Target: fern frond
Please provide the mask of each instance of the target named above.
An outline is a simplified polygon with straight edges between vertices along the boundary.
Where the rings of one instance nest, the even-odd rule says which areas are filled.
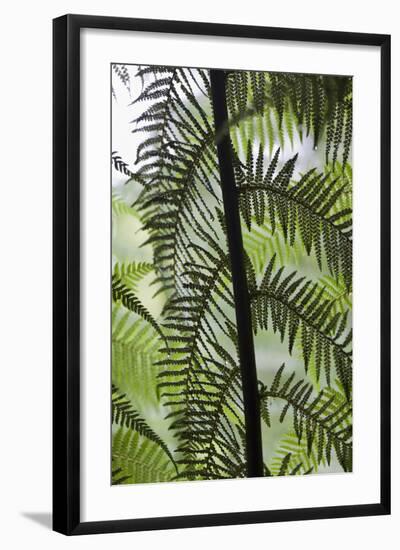
[[[341,399],[328,388],[321,391],[317,396],[313,398],[313,386],[304,380],[296,380],[293,372],[286,380],[282,380],[284,364],[278,370],[270,386],[265,385],[260,383],[260,399],[262,404],[263,416],[269,425],[270,413],[269,409],[271,400],[281,400],[284,404],[278,421],[283,422],[290,409],[292,413],[293,427],[299,446],[303,439],[306,443],[307,456],[315,469],[324,458],[329,465],[333,450],[344,471],[351,471],[352,467],[352,410],[351,405],[345,398]]]
[[[352,135],[352,77],[303,74],[263,72],[251,72],[231,71],[228,76],[227,99],[233,130],[231,136],[237,133],[234,127],[235,123],[241,133],[248,124],[248,118],[253,116],[262,145],[265,146],[265,132],[269,134],[270,147],[278,142],[283,146],[287,137],[293,147],[294,128],[302,141],[304,136],[313,135],[315,149],[325,136],[326,150],[326,163],[331,158],[334,164],[338,156],[339,149],[342,148],[342,162],[345,166],[350,151]],[[272,124],[272,119],[276,119],[276,126]],[[247,138],[253,139],[248,133]]]
[[[218,183],[218,167],[211,115],[211,105],[209,96],[205,97],[203,92],[200,98],[198,92],[209,86],[208,73],[200,69],[168,69],[161,67],[145,68],[139,72],[146,80],[143,90],[136,101],[151,103],[135,121],[136,127],[133,131],[143,131],[148,135],[138,148],[136,162],[140,166],[136,174],[145,183],[145,189],[137,202],[145,228],[151,234],[145,244],[152,244],[154,249],[154,264],[158,274],[158,281],[163,284],[164,289],[174,289],[181,292],[180,277],[184,264],[191,261],[189,246],[199,228],[207,228],[212,234],[215,217],[215,209],[220,202],[221,194]]]
[[[135,483],[151,483],[165,481],[172,481],[176,475],[176,470],[173,463],[164,450],[158,443],[141,435],[137,432],[121,427],[113,434],[112,451],[112,457],[113,473],[112,484]]]
[[[113,275],[118,279],[124,284],[129,287],[130,290],[135,291],[137,290],[137,284],[148,274],[155,270],[153,264],[146,262],[133,262],[131,263],[115,263],[113,271]]]
[[[131,92],[130,87],[130,78],[128,70],[125,64],[117,64],[113,63],[112,68],[115,73],[121,81],[124,86],[125,86],[129,93]]]
[[[118,485],[123,484],[131,480],[131,475],[125,475],[122,468],[117,468],[113,470],[112,471],[112,485]]]
[[[118,216],[126,214],[135,218],[139,217],[134,208],[128,205],[125,200],[116,193],[112,193],[112,212],[113,216]]]
[[[200,479],[207,469],[211,477],[236,477],[243,474],[244,451],[237,431],[242,422],[240,373],[235,361],[226,348],[219,343],[215,331],[219,331],[236,347],[236,336],[232,319],[234,313],[229,258],[216,240],[203,231],[203,245],[193,245],[193,253],[197,255],[196,262],[186,264],[183,285],[185,294],[169,300],[165,312],[166,320],[163,327],[174,332],[166,336],[170,345],[167,357],[157,363],[165,369],[159,375],[161,380],[159,386],[166,405],[173,408],[173,412],[168,416],[173,419],[171,427],[180,442],[177,452],[182,454],[182,458],[177,462],[183,466],[180,476],[189,479]]]
[[[249,154],[245,167],[236,156],[235,163],[235,176],[239,192],[241,213],[248,229],[250,232],[252,217],[260,226],[265,222],[266,211],[274,234],[278,221],[286,242],[293,247],[298,234],[308,255],[314,251],[320,270],[323,262],[322,249],[325,253],[326,261],[331,273],[337,278],[342,273],[347,286],[351,288],[352,278],[352,245],[351,218],[352,212],[350,208],[338,209],[337,203],[343,191],[343,186],[337,187],[335,180],[329,182],[329,175],[317,174],[314,169],[309,171],[297,182],[291,183],[297,155],[284,164],[283,168],[276,174],[276,169],[279,158],[279,148],[265,173],[263,163],[263,149],[260,147],[256,161]]]
[[[111,156],[112,164],[115,170],[116,170],[130,177],[133,177],[133,173],[130,171],[129,166],[126,162],[124,162],[122,158],[118,153],[117,151],[113,151]]]
[[[120,392],[117,386],[113,385],[112,388],[112,422],[120,426],[124,426],[132,430],[137,432],[159,446],[168,456],[173,463],[175,463],[173,457],[167,445],[162,440],[150,427],[147,423],[133,407],[129,399],[127,399],[126,394]]]
[[[283,462],[289,457],[287,468],[293,470],[295,475],[306,475],[312,473],[318,473],[319,468],[326,465],[325,458],[323,457],[319,465],[317,457],[314,450],[309,454],[307,450],[304,438],[299,442],[296,434],[292,431],[290,431],[281,440],[269,467],[272,476],[279,476],[282,469]]]
[[[332,303],[331,315],[335,315],[339,312],[343,314],[350,311],[352,307],[352,292],[348,290],[348,289],[344,282],[343,277],[339,277],[337,280],[330,276],[327,275],[320,278],[319,283],[319,288],[323,290],[323,297]]]
[[[176,462],[183,468],[178,477],[184,479],[200,479],[205,477],[212,479],[244,477],[246,473],[245,451],[243,439],[240,435],[243,431],[243,407],[241,399],[241,382],[239,369],[231,364],[228,366],[214,359],[208,358],[208,369],[198,369],[193,373],[197,380],[192,383],[192,389],[181,393],[182,399],[177,401],[175,395],[173,404],[179,406],[183,401],[190,410],[190,415],[181,415],[179,409],[173,416],[172,429],[178,430],[178,437],[181,442],[177,450],[183,457]],[[215,344],[215,353],[226,356],[226,352]]]
[[[254,216],[252,216],[251,231],[244,224],[242,230],[244,249],[247,255],[248,255],[255,270],[256,274],[261,274],[265,268],[266,259],[271,257],[276,254],[277,265],[282,266],[290,264],[296,265],[300,265],[306,253],[303,243],[300,239],[296,240],[292,247],[287,241],[286,242],[278,221],[276,225],[274,233],[269,222],[266,218],[262,225],[257,224]]]
[[[348,397],[350,397],[352,373],[351,332],[347,327],[347,315],[336,314],[333,318],[329,318],[333,306],[329,300],[324,299],[321,291],[317,293],[318,283],[313,284],[302,277],[298,277],[296,271],[286,275],[283,267],[273,274],[275,255],[268,264],[260,284],[256,285],[249,264],[248,269],[249,288],[252,313],[253,330],[257,332],[258,328],[267,330],[271,327],[273,331],[279,333],[282,341],[287,335],[289,350],[291,354],[297,334],[301,339],[302,354],[306,371],[307,371],[311,357],[314,353],[318,376],[322,365],[328,385],[330,384],[330,372],[333,365]]]
[[[137,406],[140,410],[160,409],[160,415],[163,414],[157,391],[157,376],[160,368],[155,364],[165,356],[159,351],[162,344],[158,334],[150,324],[128,311],[122,306],[113,304],[112,309],[112,370],[114,383],[125,393],[134,398]]]
[[[157,322],[135,294],[133,290],[130,287],[123,283],[116,273],[114,273],[112,279],[112,295],[114,303],[120,303],[129,310],[137,314],[151,325],[156,330],[163,340],[165,340],[165,338],[161,328]]]

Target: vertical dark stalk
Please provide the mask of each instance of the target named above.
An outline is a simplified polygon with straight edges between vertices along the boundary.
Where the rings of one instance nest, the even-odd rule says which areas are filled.
[[[261,426],[258,387],[249,296],[244,261],[243,242],[241,229],[238,198],[233,169],[231,145],[228,128],[228,113],[226,99],[225,71],[220,70],[210,70],[211,91],[217,141],[217,146],[228,244],[231,262],[233,290],[234,295],[237,325],[239,356],[241,372],[246,436],[247,477],[263,477],[263,466]]]

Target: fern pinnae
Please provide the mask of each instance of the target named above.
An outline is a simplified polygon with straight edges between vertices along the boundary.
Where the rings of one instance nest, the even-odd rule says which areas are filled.
[[[189,264],[186,268],[186,276],[190,278],[185,285],[187,294],[183,296],[173,298],[166,307],[167,321],[164,325],[166,328],[180,331],[181,335],[179,339],[174,335],[166,337],[169,341],[183,341],[183,350],[188,352],[186,358],[180,362],[185,367],[179,367],[178,371],[170,370],[164,373],[160,373],[160,377],[167,376],[167,380],[159,385],[168,387],[171,372],[177,375],[183,370],[186,378],[184,382],[187,392],[189,387],[190,374],[199,362],[201,356],[199,344],[207,349],[206,331],[210,328],[208,323],[204,324],[206,315],[210,315],[215,321],[220,322],[211,309],[216,306],[216,300],[213,296],[221,278],[229,276],[225,255],[220,259],[208,254],[208,261],[214,262],[210,271],[207,265],[205,270],[206,276],[202,276],[202,268],[197,265],[192,271]],[[174,364],[174,360],[167,359],[160,362],[161,365],[169,363]],[[222,313],[222,319],[228,319]]]
[[[112,485],[118,485],[126,483],[128,481],[130,481],[132,476],[128,474],[129,475],[125,474],[122,468],[117,468],[112,470]]]
[[[112,460],[113,470],[112,483],[114,484],[171,481],[175,478],[177,471],[174,464],[159,445],[151,440],[128,428],[119,427],[113,435],[113,445]]]
[[[206,384],[207,392],[204,383],[199,382],[199,388],[191,392],[191,398],[201,398],[194,400],[193,405],[200,405],[200,409],[196,409],[200,417],[196,421],[196,414],[193,420],[181,419],[175,422],[178,426],[187,428],[182,433],[184,441],[182,447],[176,450],[185,452],[185,456],[178,462],[186,467],[180,475],[184,477],[191,476],[194,472],[194,467],[209,471],[217,477],[237,477],[237,472],[242,469],[243,456],[237,435],[231,422],[227,421],[225,409],[230,412],[238,425],[242,425],[242,419],[230,403],[235,401],[235,396],[240,400],[240,370],[236,367],[230,370],[225,368],[210,378]],[[201,448],[197,448],[196,441],[201,441]],[[241,410],[242,405],[240,403],[235,405]]]
[[[128,286],[129,286],[132,291],[136,291],[137,285],[147,274],[151,273],[154,269],[153,263],[145,262],[141,262],[121,263],[117,262],[114,266],[113,270],[113,274],[122,282]]]
[[[124,161],[117,151],[113,151],[111,155],[111,161],[114,168],[114,169],[131,178],[133,177],[133,174],[129,168],[129,167],[128,163],[124,162]]]
[[[351,105],[352,83],[349,77],[333,77],[322,75],[294,74],[269,72],[265,73],[250,72],[250,79],[246,78],[247,73],[231,72],[228,77],[227,100],[231,117],[235,119],[240,132],[244,125],[240,118],[241,114],[245,120],[250,116],[257,117],[261,112],[265,121],[269,137],[270,155],[272,151],[272,145],[278,141],[284,146],[287,136],[290,143],[293,139],[293,129],[295,126],[301,141],[306,136],[313,134],[315,150],[326,134],[326,162],[333,156],[337,160],[339,147],[344,141],[342,163],[346,163],[351,145]],[[272,124],[271,117],[276,118],[276,125]]]
[[[337,394],[332,395],[330,389],[324,389],[315,397],[310,400],[313,390],[312,386],[304,380],[295,381],[294,373],[282,384],[281,379],[284,368],[284,364],[278,370],[270,386],[260,383],[260,398],[264,411],[265,418],[270,419],[269,404],[269,399],[279,399],[285,403],[279,419],[282,423],[290,408],[293,415],[293,427],[299,446],[304,439],[308,458],[313,454],[312,460],[315,468],[325,459],[330,462],[333,449],[344,471],[351,471],[352,467],[351,417],[352,411],[351,405],[344,399],[337,404]]]
[[[352,361],[351,344],[352,240],[351,169],[348,159],[351,153],[351,78],[240,71],[223,72],[222,106],[230,111],[215,131],[212,110],[215,106],[216,71],[158,66],[138,68],[142,88],[132,102],[136,114],[131,131],[141,138],[132,170],[115,150],[112,154],[113,167],[140,186],[132,209],[121,199],[113,199],[113,214],[130,213],[138,217],[146,236],[142,245],[152,249],[152,262],[115,263],[112,283],[113,309],[113,395],[113,449],[112,476],[114,484],[243,477],[251,473],[252,456],[257,458],[257,475],[303,475],[327,467],[351,472],[351,391]],[[305,370],[304,380],[294,372],[287,377],[282,366],[270,384],[259,383],[253,426],[259,423],[258,405],[267,428],[281,421],[283,438],[266,451],[275,451],[271,464],[264,461],[259,447],[251,456],[252,433],[245,413],[249,400],[244,397],[238,341],[230,260],[227,250],[227,221],[222,213],[222,182],[227,172],[219,167],[220,135],[227,146],[232,138],[234,178],[240,211],[245,248],[245,265],[254,333],[265,330],[278,335],[280,349],[292,355],[295,345],[301,355],[294,358]],[[297,166],[304,166],[303,149],[325,142],[326,166],[298,174]],[[159,317],[136,294],[150,277],[156,295],[164,293]],[[160,428],[153,430],[142,414],[149,410],[158,411]],[[292,147],[291,158],[283,162],[283,148]],[[135,392],[139,380],[148,388]],[[221,110],[215,109],[214,116],[219,121]],[[142,369],[149,375],[141,380]],[[317,161],[321,153],[312,153]],[[131,186],[122,192],[131,194]]]
[[[127,399],[126,394],[120,392],[117,386],[113,385],[112,388],[112,422],[118,425],[126,427],[136,432],[150,440],[162,448],[176,468],[176,465],[172,454],[168,447],[133,407],[129,399]]]
[[[150,324],[157,331],[161,338],[165,341],[168,347],[168,344],[161,328],[157,322],[136,295],[134,291],[121,280],[115,272],[112,277],[112,295],[114,303],[120,303],[128,309],[138,315]]]
[[[230,281],[229,261],[226,254],[216,240],[210,235],[200,230],[205,244],[210,248],[196,244],[192,244],[193,252],[200,258],[193,264],[186,264],[183,274],[188,281],[183,283],[186,294],[172,298],[166,307],[166,328],[179,331],[181,336],[167,336],[172,342],[181,344],[172,352],[172,357],[161,361],[160,366],[169,367],[160,373],[159,389],[166,405],[175,409],[169,416],[174,419],[170,428],[175,432],[181,443],[177,450],[182,456],[179,463],[184,466],[180,476],[184,478],[197,478],[205,468],[218,478],[216,471],[223,477],[228,477],[227,466],[229,461],[228,454],[224,466],[221,462],[221,453],[217,452],[215,445],[223,447],[227,453],[239,453],[240,447],[236,436],[227,434],[222,425],[232,429],[222,410],[224,406],[238,423],[236,410],[240,403],[240,396],[236,388],[240,379],[236,364],[226,350],[219,345],[210,322],[215,323],[224,334],[231,340],[235,338],[231,332],[233,326],[225,311],[220,308],[216,298],[224,300],[227,307],[232,309],[233,303],[232,289],[225,281]],[[207,440],[208,454],[202,451]],[[221,361],[214,360],[217,355],[221,355]],[[181,359],[172,358],[178,352]],[[231,391],[225,390],[227,384]]]
[[[130,76],[126,65],[113,63],[112,68],[114,72],[119,78],[126,89],[127,89],[130,95],[131,92],[131,87]]]
[[[324,353],[324,366],[327,382],[330,383],[330,369],[333,364],[341,381],[349,395],[351,384],[351,367],[352,361],[351,352],[347,350],[351,339],[345,334],[346,324],[339,312],[335,318],[335,322],[328,316],[333,304],[323,298],[323,288],[318,294],[314,293],[317,285],[313,285],[303,277],[297,277],[297,273],[293,272],[284,278],[284,268],[280,268],[274,275],[273,270],[275,256],[268,264],[261,282],[257,287],[250,287],[250,296],[252,308],[252,321],[255,332],[259,328],[267,330],[271,326],[272,330],[279,333],[282,341],[287,333],[289,344],[289,350],[291,354],[296,337],[300,335],[302,343],[302,353],[306,371],[313,353]]]
[[[245,167],[236,156],[235,163],[235,171],[240,197],[240,207],[243,218],[250,232],[252,216],[259,224],[261,215],[266,209],[268,213],[272,231],[274,235],[278,221],[286,242],[293,246],[295,242],[295,235],[299,234],[309,256],[313,247],[321,270],[322,264],[322,250],[324,250],[329,270],[337,278],[342,272],[347,286],[351,286],[352,272],[351,208],[333,210],[344,189],[344,185],[338,187],[335,180],[331,181],[328,175],[317,174],[313,168],[294,184],[291,183],[297,155],[288,161],[278,173],[274,176],[279,156],[279,150],[277,150],[263,179],[262,184],[256,184],[255,172],[250,156]],[[260,148],[259,157],[264,153]]]

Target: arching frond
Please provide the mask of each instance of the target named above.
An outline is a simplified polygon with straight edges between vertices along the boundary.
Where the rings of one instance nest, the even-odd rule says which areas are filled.
[[[173,481],[176,475],[176,471],[173,463],[165,452],[163,448],[156,442],[143,436],[138,432],[125,428],[121,427],[114,432],[112,446],[112,464],[113,468],[112,477],[112,484],[151,483],[163,481]]]
[[[340,149],[342,153],[342,164],[345,165],[349,157],[352,137],[352,77],[334,77],[327,75],[293,74],[285,73],[231,71],[228,77],[227,100],[232,121],[239,126],[239,136],[244,130],[246,138],[253,141],[255,134],[265,147],[267,136],[270,143],[280,143],[282,147],[287,140],[293,145],[293,138],[295,130],[301,140],[312,133],[314,140],[314,149],[325,138],[326,163],[330,158],[335,165]],[[242,141],[242,149],[246,149],[245,145]],[[246,132],[246,128],[253,130]]]
[[[146,262],[134,262],[130,263],[116,263],[114,266],[113,275],[118,279],[124,284],[129,287],[129,290],[136,291],[137,287],[137,284],[141,281],[143,277],[150,273],[154,270],[154,266],[150,263]]]
[[[118,303],[122,304],[125,308],[137,314],[151,325],[157,332],[164,340],[164,335],[161,328],[157,322],[146,308],[141,302],[132,289],[121,280],[115,272],[112,278],[112,293],[113,301],[118,304]]]
[[[291,246],[295,245],[296,238],[300,237],[308,255],[313,251],[321,270],[324,251],[329,271],[337,278],[342,273],[347,286],[351,287],[352,275],[352,229],[351,208],[338,209],[337,204],[345,185],[337,187],[336,180],[330,181],[329,176],[318,173],[314,169],[307,172],[299,181],[292,183],[292,178],[295,166],[297,155],[288,161],[278,173],[276,172],[279,156],[279,148],[276,152],[267,170],[264,170],[263,150],[261,146],[255,163],[250,147],[246,165],[243,165],[236,157],[235,166],[235,176],[239,191],[241,215],[250,231],[253,215],[259,225],[263,224],[267,214],[274,234],[278,221],[286,242]]]
[[[275,255],[268,264],[261,282],[257,284],[254,273],[248,261],[249,288],[251,303],[253,328],[256,333],[258,328],[266,330],[270,328],[275,332],[279,333],[282,341],[287,335],[290,354],[297,336],[301,337],[302,354],[306,371],[309,365],[310,359],[314,353],[317,369],[317,378],[323,366],[327,383],[330,385],[331,373],[331,366],[335,367],[337,375],[349,398],[351,390],[352,366],[351,342],[351,332],[348,328],[346,315],[338,313],[333,317],[329,318],[333,303],[323,298],[323,292],[316,293],[319,284],[307,280],[303,277],[298,277],[296,271],[286,274],[283,267],[274,273]]]
[[[181,442],[176,451],[182,455],[178,463],[183,466],[181,477],[196,479],[207,470],[213,478],[243,476],[243,450],[238,430],[242,425],[241,381],[236,356],[236,334],[232,318],[234,314],[229,259],[227,253],[214,238],[203,232],[203,245],[192,245],[196,261],[185,265],[183,286],[186,293],[170,300],[166,307],[164,329],[171,331],[166,337],[170,345],[166,351],[167,357],[157,363],[165,369],[160,374],[159,388],[166,404],[174,410],[168,416],[172,419],[171,428]],[[217,336],[217,331],[224,338],[227,346],[222,346]],[[235,356],[228,353],[229,344]]]
[[[293,428],[297,441],[294,446],[299,448],[293,454],[293,444],[289,449],[287,440],[280,453],[289,452],[293,455],[302,455],[293,460],[300,460],[307,470],[312,466],[316,471],[321,462],[330,464],[332,453],[336,454],[337,459],[344,471],[352,471],[352,427],[351,423],[352,411],[351,405],[344,397],[328,388],[321,391],[315,397],[313,386],[303,379],[296,380],[294,372],[284,380],[282,379],[284,364],[278,370],[270,386],[260,383],[260,396],[263,418],[270,427],[270,402],[277,400],[283,402],[279,421],[283,422],[286,416],[290,412],[292,416]],[[307,458],[303,456],[305,450]]]
[[[126,394],[120,392],[118,388],[114,384],[112,387],[112,422],[120,426],[124,426],[140,434],[159,446],[168,456],[172,462],[174,462],[172,455],[168,447],[156,433],[152,429],[134,408],[129,399],[127,399]]]
[[[320,471],[352,471],[351,401],[352,395],[351,301],[352,297],[352,171],[351,167],[352,83],[349,77],[233,71],[217,74],[203,69],[139,66],[136,75],[119,63],[114,70],[113,86],[127,96],[118,79],[134,99],[125,112],[133,135],[135,162],[129,164],[114,150],[111,157],[112,167],[126,177],[127,186],[114,171],[113,211],[112,344],[113,379],[112,408],[113,427],[112,478],[115,484],[245,477],[248,473],[247,457],[249,442],[246,387],[242,379],[243,335],[237,333],[236,320],[246,313],[255,335],[257,370],[263,381],[259,386],[259,402],[267,436],[257,472],[264,463],[264,476],[302,475]],[[229,242],[244,243],[243,253],[251,312],[236,311],[237,279],[232,280],[225,214],[241,220],[239,235],[229,233]],[[233,147],[233,171],[240,212],[224,209],[218,152],[229,133]],[[215,97],[216,83],[225,88],[229,116],[215,129],[213,110],[221,116]],[[281,366],[269,384],[272,369],[269,361],[279,353],[282,362],[291,362],[296,374],[286,375]]]
[[[178,294],[182,291],[180,279],[184,264],[192,260],[189,246],[201,228],[207,228],[211,234],[216,218],[215,209],[220,203],[219,177],[209,96],[203,93],[209,88],[209,74],[201,69],[192,70],[157,67],[146,68],[139,70],[139,74],[144,80],[144,87],[135,102],[146,102],[146,108],[135,120],[134,132],[145,132],[146,136],[137,150],[137,163],[139,167],[135,175],[146,187],[136,203],[141,213],[144,227],[150,233],[150,237],[145,244],[153,244],[154,262],[157,272],[157,281],[162,283],[164,289],[174,289]]]

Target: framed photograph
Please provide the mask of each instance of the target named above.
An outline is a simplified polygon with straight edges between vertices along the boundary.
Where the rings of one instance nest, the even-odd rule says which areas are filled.
[[[54,19],[54,530],[68,535],[390,514],[390,37],[385,35],[74,15]]]

